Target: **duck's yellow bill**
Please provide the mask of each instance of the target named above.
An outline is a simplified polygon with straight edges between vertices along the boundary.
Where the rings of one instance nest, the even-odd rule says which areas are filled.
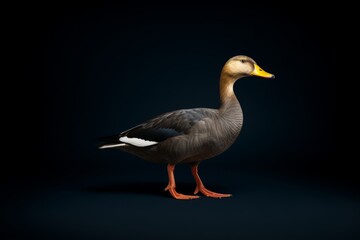
[[[262,77],[265,78],[275,78],[275,75],[272,74],[267,72],[262,69],[256,64],[254,64],[254,69],[251,74],[251,75],[256,76]]]

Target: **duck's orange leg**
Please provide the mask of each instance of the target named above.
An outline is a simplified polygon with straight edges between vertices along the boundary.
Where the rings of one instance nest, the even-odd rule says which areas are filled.
[[[170,194],[176,199],[181,199],[185,200],[190,199],[194,199],[199,198],[199,196],[193,195],[186,195],[178,193],[175,188],[176,188],[174,173],[175,165],[168,164],[167,167],[168,176],[169,178],[169,182],[166,188],[165,187],[165,191],[169,190]]]
[[[208,197],[217,198],[229,197],[232,195],[230,194],[224,194],[213,192],[205,188],[198,174],[198,164],[191,166],[191,170],[196,182],[197,186],[194,192],[194,194],[196,194],[200,191],[202,193],[206,196]]]

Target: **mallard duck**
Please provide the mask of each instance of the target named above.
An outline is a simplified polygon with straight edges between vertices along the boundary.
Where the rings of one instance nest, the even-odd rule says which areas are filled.
[[[274,78],[274,75],[267,72],[260,68],[252,58],[242,55],[231,57],[225,64],[222,69],[220,79],[220,107],[217,109],[203,108],[183,109],[165,113],[160,115],[121,133],[113,136],[103,138],[103,142],[99,148],[102,149],[114,148],[119,149],[154,163],[160,163],[167,164],[167,171],[169,180],[166,188],[175,199],[194,199],[200,197],[196,195],[199,191],[207,197],[218,198],[230,197],[232,195],[214,192],[207,189],[204,185],[198,173],[198,166],[203,160],[211,158],[223,152],[231,146],[238,136],[243,125],[243,113],[240,105],[234,93],[233,86],[238,79],[249,76],[257,76],[265,78]],[[176,192],[176,187],[174,173],[175,166],[180,163],[187,163],[191,165],[191,170],[196,182],[196,188],[193,195],[187,195]]]

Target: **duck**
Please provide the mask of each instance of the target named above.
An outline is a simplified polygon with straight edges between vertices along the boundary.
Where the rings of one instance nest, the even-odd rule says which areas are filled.
[[[236,140],[243,126],[243,112],[240,104],[234,92],[234,83],[241,78],[255,76],[263,78],[275,78],[275,75],[269,73],[264,70],[250,57],[243,55],[238,55],[232,57],[226,61],[222,68],[220,76],[220,103],[219,108],[215,109],[211,108],[202,108],[182,109],[164,113],[159,115],[129,129],[118,134],[99,138],[103,141],[99,146],[100,149],[118,149],[153,163],[165,164],[167,167],[168,183],[164,191],[169,191],[170,195],[175,199],[184,200],[195,199],[199,198],[199,192],[208,197],[215,198],[227,198],[232,194],[214,192],[206,188],[199,174],[198,168],[200,163],[204,160],[212,158],[226,151]],[[189,164],[191,167],[191,171],[196,183],[196,187],[193,195],[179,193],[176,189],[176,185],[174,171],[177,164]]]

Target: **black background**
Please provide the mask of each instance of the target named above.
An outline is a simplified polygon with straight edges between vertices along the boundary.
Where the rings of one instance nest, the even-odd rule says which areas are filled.
[[[337,51],[332,38],[334,30],[330,12],[322,12],[322,17],[318,17],[319,11],[304,7],[284,8],[256,5],[157,6],[90,5],[62,4],[47,6],[34,4],[17,8],[12,21],[15,26],[10,31],[11,63],[14,62],[13,95],[15,100],[9,114],[13,132],[8,141],[12,156],[5,165],[2,219],[9,239],[23,238],[50,239],[133,239],[149,237],[166,238],[295,239],[354,238],[360,234],[355,227],[359,219],[359,205],[354,166],[351,159],[338,156],[336,140],[335,82]],[[221,68],[228,58],[239,54],[251,56],[265,70],[276,75],[276,79],[246,78],[236,82],[235,91],[244,111],[244,127],[237,141],[226,153],[200,164],[200,175],[211,190],[234,193],[231,199],[208,199],[204,197],[191,201],[175,201],[161,190],[167,185],[166,166],[152,164],[122,152],[114,150],[97,150],[96,139],[100,136],[118,133],[161,113],[181,108],[204,107],[218,107],[218,84]],[[179,191],[190,194],[195,187],[188,166],[177,166],[175,174]]]

